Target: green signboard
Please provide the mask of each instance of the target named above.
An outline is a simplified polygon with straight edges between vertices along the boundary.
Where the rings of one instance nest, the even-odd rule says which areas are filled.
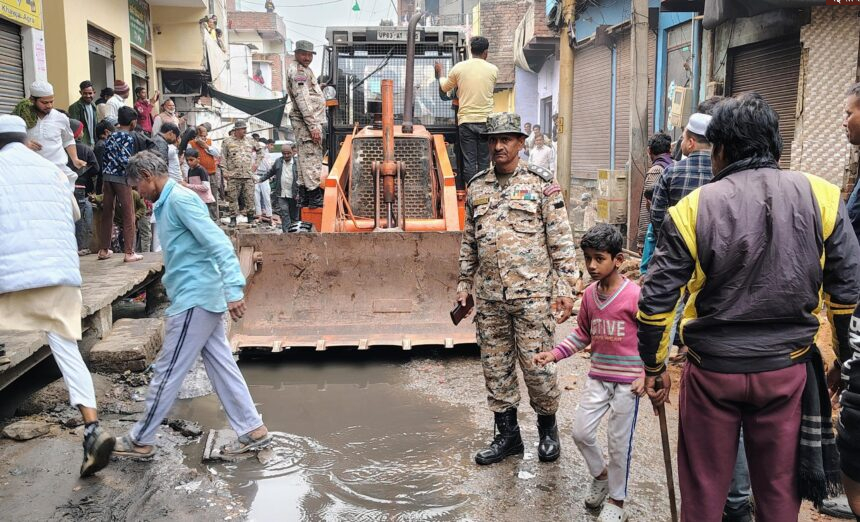
[[[146,50],[151,51],[152,38],[151,33],[150,8],[147,0],[128,0],[129,16],[130,42],[139,47]]]

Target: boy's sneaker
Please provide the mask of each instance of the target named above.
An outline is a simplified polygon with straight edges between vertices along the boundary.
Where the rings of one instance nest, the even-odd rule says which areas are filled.
[[[80,471],[80,477],[89,477],[105,467],[109,462],[115,443],[115,439],[98,425],[85,432],[83,443],[84,456]]]
[[[627,515],[624,509],[611,503],[605,503],[598,518],[598,522],[626,522],[628,519]]]
[[[604,480],[593,479],[586,497],[585,498],[585,506],[592,509],[599,507],[604,501],[608,492],[608,479]]]

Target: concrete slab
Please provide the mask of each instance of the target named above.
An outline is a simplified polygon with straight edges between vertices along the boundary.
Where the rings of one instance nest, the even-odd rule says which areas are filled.
[[[93,370],[103,372],[144,371],[154,359],[161,345],[163,337],[163,320],[159,318],[148,318],[146,319],[121,319],[115,322],[111,330],[102,341],[98,342],[92,349],[90,353],[90,364]]]
[[[11,364],[0,367],[0,390],[1,390],[50,355],[50,349],[47,345],[47,335],[43,332],[0,331],[0,344],[5,344],[6,355],[11,359]]]
[[[133,263],[123,263],[123,254],[117,253],[108,260],[98,261],[96,254],[80,257],[80,268],[83,281],[82,288],[82,308],[81,315],[84,331],[93,330],[99,338],[104,338],[113,327],[112,308],[113,302],[145,288],[153,295],[155,301],[163,298],[163,289],[159,288],[163,267],[162,255],[158,253],[146,253],[143,260]],[[50,349],[47,345],[46,335],[42,332],[22,332],[0,331],[0,343],[5,343],[6,351],[12,362],[8,365],[0,368],[0,390],[21,376],[50,355]],[[159,337],[155,350],[160,343]]]
[[[163,270],[162,257],[160,253],[143,253],[144,258],[140,261],[132,263],[124,263],[122,253],[115,253],[110,259],[99,261],[96,255],[89,255],[80,258],[80,267],[83,280],[82,289],[83,302],[82,313],[82,318],[88,317],[110,305],[119,298],[123,297],[134,291],[142,289],[149,283],[156,282]]]

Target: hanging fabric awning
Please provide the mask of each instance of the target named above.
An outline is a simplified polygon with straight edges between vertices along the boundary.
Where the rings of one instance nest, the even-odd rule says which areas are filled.
[[[284,113],[288,99],[286,95],[281,98],[267,99],[254,99],[235,96],[224,93],[218,90],[210,83],[208,89],[211,96],[235,108],[272,125],[275,127],[281,127]]]

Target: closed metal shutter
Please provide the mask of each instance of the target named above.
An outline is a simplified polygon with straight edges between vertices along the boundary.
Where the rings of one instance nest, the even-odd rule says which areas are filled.
[[[610,164],[611,95],[611,51],[605,46],[590,45],[575,51],[574,66],[574,82],[573,117],[570,123],[572,144],[572,178],[597,179],[597,170],[608,169]]]
[[[92,26],[88,26],[88,42],[89,52],[94,53],[113,60],[114,58],[114,37],[111,35]]]
[[[23,79],[24,75],[22,53],[22,44],[19,26],[0,19],[0,114],[9,114],[17,103],[24,97],[24,84]]]
[[[132,75],[145,79],[147,76],[147,55],[133,48],[131,48],[131,63]]]
[[[802,47],[798,35],[736,48],[730,50],[730,74],[727,80],[728,90],[732,96],[745,92],[758,92],[779,115],[780,134],[783,141],[782,155],[779,162],[781,167],[786,169],[790,167],[791,147],[795,130],[797,96]]]

